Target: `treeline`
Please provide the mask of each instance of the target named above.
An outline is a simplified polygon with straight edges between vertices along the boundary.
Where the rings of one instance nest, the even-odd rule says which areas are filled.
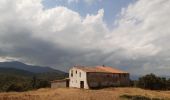
[[[12,75],[14,76],[8,75],[1,75],[0,80],[0,92],[7,92],[14,91],[19,92],[31,90],[40,88],[49,87],[50,87],[50,82],[48,80],[40,79],[36,78],[36,76],[30,77],[24,77],[18,76]]]
[[[136,87],[137,87],[145,89],[156,90],[170,90],[170,78],[168,79],[164,78],[166,77],[162,77],[156,76],[157,75],[150,73],[152,74],[148,74],[139,78],[137,81],[131,81],[131,86]]]
[[[12,74],[8,73],[9,74],[4,74],[0,73],[0,92],[8,92],[12,91],[21,92],[31,90],[42,88],[45,88],[50,87],[50,81],[58,79],[62,79],[68,76],[67,74],[65,75],[58,75],[54,73],[45,73],[32,75],[28,76]]]

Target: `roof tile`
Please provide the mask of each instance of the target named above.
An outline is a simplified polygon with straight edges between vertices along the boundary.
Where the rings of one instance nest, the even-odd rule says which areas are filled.
[[[108,73],[129,73],[118,69],[117,69],[107,66],[101,66],[91,67],[79,66],[75,66],[75,68],[82,70],[86,72],[95,72]]]

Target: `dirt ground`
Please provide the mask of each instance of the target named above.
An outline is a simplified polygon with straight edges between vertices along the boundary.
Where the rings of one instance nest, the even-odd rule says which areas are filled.
[[[62,88],[52,89],[46,88],[48,89],[41,89],[34,91],[23,92],[17,93],[19,92],[0,93],[0,100],[126,100],[119,97],[122,95],[138,95],[147,97],[152,98],[160,98],[166,100],[170,100],[170,91],[157,91],[145,90],[137,88],[111,88],[96,90],[86,90],[80,89],[66,88]]]

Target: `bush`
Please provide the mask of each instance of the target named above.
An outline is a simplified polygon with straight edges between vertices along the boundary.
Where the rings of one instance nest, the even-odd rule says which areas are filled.
[[[137,95],[130,95],[124,94],[126,95],[121,95],[120,98],[122,98],[130,100],[163,100],[165,99],[157,98],[151,98],[143,96]]]
[[[20,92],[24,91],[24,87],[22,85],[18,84],[11,84],[6,91],[8,92],[13,91]]]
[[[45,80],[40,80],[38,83],[36,88],[41,88],[50,87],[50,82]]]
[[[142,77],[140,77],[137,83],[137,87],[144,88],[144,89],[159,90],[166,90],[167,88],[167,83],[166,78],[162,77],[159,77],[151,73],[151,74],[146,75]]]
[[[167,89],[170,90],[170,78],[169,78],[166,83]]]

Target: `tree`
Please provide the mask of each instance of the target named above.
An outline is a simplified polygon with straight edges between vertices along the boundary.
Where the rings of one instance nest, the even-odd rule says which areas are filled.
[[[41,88],[50,87],[50,85],[49,81],[44,80],[40,80],[37,85],[37,88]]]
[[[141,88],[155,90],[162,90],[166,89],[166,78],[162,77],[159,77],[151,73],[152,74],[149,74],[139,78],[138,83],[138,85],[137,86]]]
[[[35,89],[36,87],[37,80],[36,76],[33,76],[31,83],[32,84],[32,88]]]
[[[167,90],[170,90],[170,77],[166,82]]]

